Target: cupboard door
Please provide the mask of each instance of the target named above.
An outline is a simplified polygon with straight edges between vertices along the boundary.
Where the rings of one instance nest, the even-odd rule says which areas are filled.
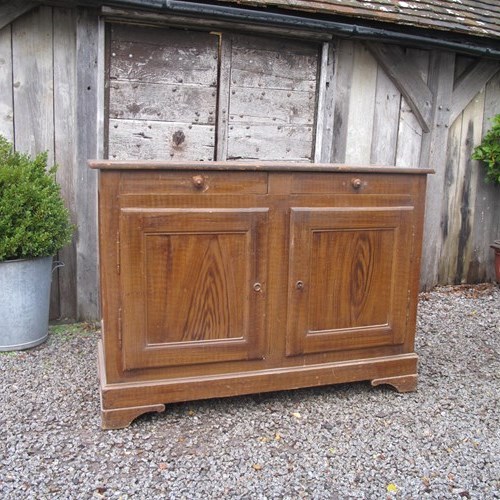
[[[120,215],[121,265],[123,361],[125,370],[180,365],[197,364],[236,360],[261,359],[264,355],[265,343],[267,222],[268,210],[263,208],[241,209],[147,209],[123,208]]]
[[[295,355],[398,344],[404,343],[407,317],[408,292],[413,247],[412,238],[413,207],[386,208],[291,208],[291,236],[286,355]]]

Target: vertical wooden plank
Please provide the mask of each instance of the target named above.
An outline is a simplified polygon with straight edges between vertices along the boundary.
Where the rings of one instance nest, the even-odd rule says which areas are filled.
[[[229,100],[231,84],[231,68],[232,46],[232,40],[231,35],[219,34],[219,71],[218,86],[217,111],[216,138],[216,146],[215,159],[218,161],[225,161],[227,158],[228,136],[229,108]]]
[[[77,62],[76,73],[77,88],[76,95],[76,124],[85,124],[77,127],[75,175],[76,179],[75,194],[76,209],[78,216],[78,231],[76,243],[77,253],[77,317],[83,319],[98,319],[99,313],[97,243],[97,173],[87,167],[87,160],[98,156],[97,120],[98,116],[98,85],[99,25],[97,11],[79,8],[77,12],[76,43],[76,58]]]
[[[478,282],[494,280],[494,254],[489,245],[495,240],[500,238],[500,204],[499,187],[490,183],[486,183],[484,179],[485,175],[484,165],[476,161],[472,164],[477,171],[477,194],[475,200],[473,227],[473,248],[467,275],[467,282]],[[491,118],[500,112],[500,71],[488,83],[485,88],[483,121],[482,126],[482,137],[491,127]],[[479,144],[475,142],[474,147]]]
[[[325,42],[322,46],[318,92],[316,119],[315,148],[314,162],[327,163],[332,161],[333,125],[334,88],[333,84],[334,80],[334,48],[332,42]]]
[[[442,243],[441,220],[443,201],[443,191],[445,187],[445,172],[450,110],[454,75],[454,54],[442,51],[432,51],[430,61],[428,83],[430,89],[435,97],[432,112],[432,126],[429,133],[424,134],[420,159],[420,166],[434,168],[436,173],[429,176],[428,188],[426,195],[426,206],[421,273],[421,287],[428,290],[437,284],[439,256]]]
[[[12,25],[13,97],[15,114],[14,125],[14,141],[16,149],[34,155],[43,151],[48,151],[48,166],[54,165],[54,107],[53,84],[53,40],[52,7],[40,7],[18,19]],[[50,318],[54,319],[60,317],[59,304],[59,290],[58,271],[54,272],[52,282],[50,304]]]
[[[422,139],[422,129],[410,106],[404,97],[402,97],[399,122],[395,165],[405,167],[417,167],[419,163]],[[428,51],[413,49],[407,49],[406,54],[413,62],[417,68],[421,78],[427,83],[429,60],[429,55]]]
[[[370,163],[377,165],[394,165],[396,153],[398,130],[398,126],[401,98],[401,94],[394,84],[384,71],[380,65],[377,71],[377,77],[375,101],[375,105]]]
[[[16,149],[30,154],[34,154],[47,150],[49,164],[53,164],[54,159],[53,134],[54,127],[53,118],[53,68],[52,45],[52,7],[41,7],[15,21],[12,26],[14,106],[15,112],[15,130],[14,130]]]
[[[337,45],[335,71],[334,74],[335,101],[334,106],[334,126],[332,144],[332,150],[333,162],[340,163],[344,163],[346,158],[347,133],[349,125],[349,107],[354,64],[354,42],[347,40],[340,40]]]
[[[457,119],[450,130],[449,146],[447,159],[445,188],[443,208],[443,242],[441,250],[439,282],[444,283],[466,283],[473,249],[472,232],[477,185],[478,168],[471,158],[473,147],[480,142],[481,137],[484,102],[484,92],[480,92],[476,97],[466,108],[462,114],[461,119]]]
[[[66,9],[54,8],[53,17],[54,29],[53,33],[54,41],[54,114],[55,160],[58,165],[57,180],[61,186],[61,190],[73,222],[77,221],[75,202],[75,136],[77,127],[75,122],[76,56],[76,24],[75,13],[73,9]],[[76,319],[76,246],[74,241],[59,252],[58,259],[64,263],[64,267],[59,269],[60,309],[61,318]]]
[[[12,63],[11,24],[3,28],[0,32],[0,133],[10,141],[14,139],[13,110]]]
[[[363,44],[356,42],[354,53],[354,64],[351,88],[346,149],[346,163],[359,164],[369,164],[370,162],[372,135],[374,118],[375,98],[377,75],[377,63],[373,57]]]

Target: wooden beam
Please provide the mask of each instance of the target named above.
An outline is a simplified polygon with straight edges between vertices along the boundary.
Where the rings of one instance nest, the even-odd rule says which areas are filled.
[[[77,319],[97,319],[99,315],[98,270],[97,220],[97,174],[87,167],[87,160],[98,157],[100,149],[98,142],[98,97],[99,79],[98,70],[99,48],[99,21],[95,12],[87,9],[78,9],[76,35],[76,83],[76,124],[86,124],[77,128],[76,143],[75,197],[78,228],[76,243],[77,257]]]
[[[423,135],[420,163],[420,167],[429,167],[435,169],[435,174],[429,177],[426,199],[426,205],[421,273],[421,286],[425,289],[430,289],[437,284],[439,260],[443,238],[441,222],[443,203],[443,193],[445,188],[446,157],[449,133],[449,120],[454,73],[455,54],[449,52],[439,51],[432,51],[431,56],[428,80],[430,89],[435,97],[432,109],[432,119],[430,132]]]
[[[366,45],[380,65],[403,95],[417,118],[424,132],[429,132],[431,127],[433,95],[426,83],[421,79],[418,68],[406,57],[402,49],[396,46],[390,45],[385,45],[371,42]]]
[[[454,122],[466,107],[477,94],[500,69],[500,64],[496,61],[484,60],[480,60],[472,68],[458,83],[453,91],[451,106],[450,125]]]
[[[41,3],[37,1],[13,0],[9,0],[0,3],[0,30],[15,20],[23,14],[27,12],[35,7]]]

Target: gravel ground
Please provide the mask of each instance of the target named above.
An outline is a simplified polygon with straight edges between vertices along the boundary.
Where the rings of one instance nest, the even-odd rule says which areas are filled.
[[[345,384],[328,387],[170,405],[163,415],[144,415],[125,430],[101,431],[96,374],[96,344],[99,333],[84,325],[55,326],[47,344],[27,352],[0,354],[0,495],[1,499],[46,498],[169,498],[176,499],[243,498],[253,499],[282,498],[342,499],[347,498],[500,498],[500,433],[499,429],[500,335],[500,289],[496,286],[442,288],[420,296],[417,348],[420,358],[419,391],[401,395],[386,387],[371,388],[368,383]]]

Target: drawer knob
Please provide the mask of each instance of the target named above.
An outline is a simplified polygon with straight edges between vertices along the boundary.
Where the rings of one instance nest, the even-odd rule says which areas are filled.
[[[304,282],[300,280],[296,282],[296,289],[298,290],[302,290],[304,287]]]
[[[253,286],[254,291],[259,292],[260,292],[262,288],[261,284],[257,282]]]
[[[362,183],[361,179],[357,178],[353,178],[351,181],[352,188],[357,190],[361,188],[362,184]]]
[[[205,181],[204,177],[200,175],[195,175],[197,176],[193,176],[192,180],[195,187],[196,188],[198,189],[202,189],[205,185]]]

